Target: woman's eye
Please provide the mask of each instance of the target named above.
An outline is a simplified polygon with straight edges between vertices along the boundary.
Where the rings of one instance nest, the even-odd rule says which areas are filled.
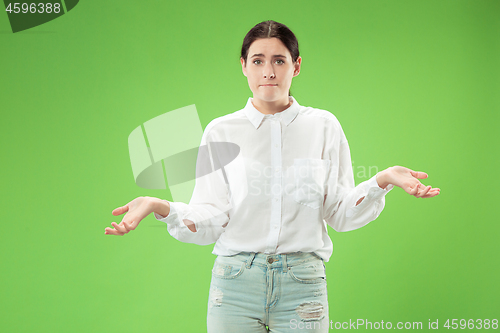
[[[283,60],[282,60],[276,60],[276,63],[280,65],[285,63],[284,62]]]
[[[254,64],[258,65],[262,63],[260,60],[254,60]]]

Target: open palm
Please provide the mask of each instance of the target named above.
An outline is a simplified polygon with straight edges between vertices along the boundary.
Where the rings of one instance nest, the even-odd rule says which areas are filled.
[[[113,210],[112,213],[115,217],[126,213],[119,225],[115,222],[111,223],[114,229],[109,227],[105,228],[105,234],[116,235],[123,235],[136,228],[142,219],[143,219],[153,211],[151,199],[150,201],[148,197],[139,197],[124,205],[126,206],[119,207]]]
[[[425,179],[428,177],[427,173],[423,172],[414,171],[408,168],[400,166],[395,166],[388,169],[387,176],[387,180],[389,183],[402,188],[405,192],[418,198],[428,198],[436,196],[440,193],[440,188],[432,188],[432,186],[426,186],[421,183],[419,179]]]

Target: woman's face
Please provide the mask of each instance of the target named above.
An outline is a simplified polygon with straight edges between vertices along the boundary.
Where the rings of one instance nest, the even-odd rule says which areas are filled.
[[[256,40],[250,45],[246,63],[242,57],[241,60],[243,74],[247,77],[249,86],[253,94],[254,102],[278,102],[282,101],[288,105],[288,95],[291,84],[292,78],[298,75],[300,71],[301,58],[299,56],[295,63],[293,63],[290,52],[282,42],[277,38],[265,38]]]

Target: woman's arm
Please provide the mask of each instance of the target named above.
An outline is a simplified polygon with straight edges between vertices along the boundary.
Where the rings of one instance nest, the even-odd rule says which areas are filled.
[[[111,223],[114,228],[105,227],[105,234],[115,235],[119,235],[121,236],[136,228],[143,219],[151,213],[155,213],[165,217],[169,215],[170,211],[170,202],[153,197],[138,197],[124,206],[116,208],[111,212],[115,217],[126,213],[119,225],[115,222]],[[184,224],[193,232],[196,232],[195,224],[189,220],[183,220]]]
[[[127,212],[120,225],[111,223],[116,229],[106,228],[106,234],[122,235],[135,228],[142,219],[151,213],[155,213],[155,218],[167,224],[167,229],[170,234],[179,241],[204,245],[215,243],[222,233],[229,220],[229,213],[232,207],[229,198],[229,186],[225,181],[223,169],[214,166],[220,166],[219,155],[223,155],[224,145],[213,144],[211,131],[216,121],[212,121],[206,127],[202,137],[196,165],[196,176],[194,190],[189,204],[178,201],[169,201],[151,197],[141,197],[136,199],[128,204],[113,211],[113,215],[117,216]],[[131,210],[132,206],[141,208]]]
[[[417,172],[401,166],[395,166],[379,172],[370,179],[355,186],[349,147],[348,143],[339,126],[341,135],[338,146],[334,146],[328,150],[332,153],[328,156],[338,168],[332,168],[328,177],[323,210],[323,219],[336,231],[343,232],[357,229],[376,219],[382,211],[385,205],[385,195],[395,186],[401,187],[408,193],[416,197],[429,198],[439,194],[439,188],[434,188],[421,184],[420,179],[428,178],[425,172]]]
[[[168,201],[157,199],[159,198],[150,198],[153,199],[153,212],[157,214],[161,215],[165,217],[169,215],[170,209],[170,204]]]

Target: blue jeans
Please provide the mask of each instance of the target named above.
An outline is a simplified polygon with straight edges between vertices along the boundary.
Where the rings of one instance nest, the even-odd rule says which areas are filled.
[[[215,261],[212,274],[208,305],[207,323],[208,333],[242,333],[273,332],[277,333],[292,332],[328,332],[329,321],[326,277],[324,264],[321,258],[313,253],[295,253],[276,255],[244,252],[233,256],[218,256]]]

